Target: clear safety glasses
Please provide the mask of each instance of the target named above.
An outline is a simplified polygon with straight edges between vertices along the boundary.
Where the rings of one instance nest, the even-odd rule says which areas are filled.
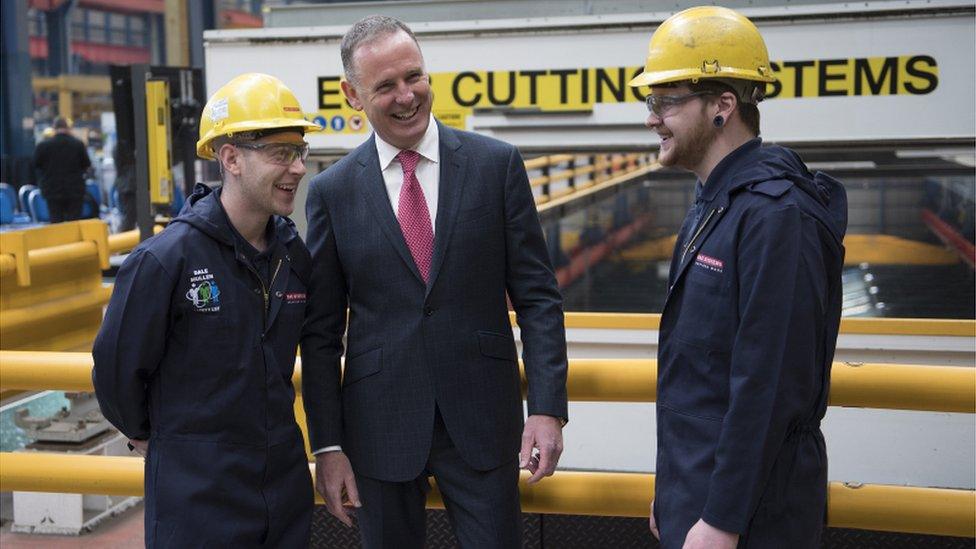
[[[662,117],[671,109],[686,102],[691,99],[696,97],[712,95],[716,95],[715,91],[703,90],[681,95],[655,95],[651,94],[646,97],[646,104],[649,112],[654,113],[657,117]]]
[[[233,143],[234,146],[250,150],[260,151],[263,155],[265,159],[274,164],[288,166],[292,164],[296,159],[301,159],[304,163],[309,153],[309,148],[308,144],[277,143]]]

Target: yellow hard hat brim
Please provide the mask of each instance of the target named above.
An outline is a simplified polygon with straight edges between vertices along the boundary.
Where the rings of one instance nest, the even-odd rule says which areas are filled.
[[[315,123],[300,119],[269,119],[271,120],[252,121],[226,126],[220,135],[230,135],[237,133],[275,129],[293,129],[300,130],[307,134],[323,131],[324,128]],[[199,157],[208,160],[216,159],[210,143],[219,135],[206,135],[196,143],[196,152]]]

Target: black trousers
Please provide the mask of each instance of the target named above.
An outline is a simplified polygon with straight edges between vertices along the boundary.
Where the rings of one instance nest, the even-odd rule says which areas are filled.
[[[119,192],[119,206],[123,216],[121,224],[119,228],[120,231],[128,231],[136,228],[136,193],[134,192]]]
[[[357,512],[357,520],[364,549],[400,549],[423,548],[426,536],[425,511],[426,496],[430,489],[429,476],[434,476],[443,497],[450,522],[462,548],[486,548],[513,549],[521,547],[521,514],[518,487],[519,474],[517,457],[513,455],[511,462],[492,470],[478,471],[469,466],[461,457],[450,438],[439,412],[436,411],[432,446],[426,470],[414,480],[405,482],[388,482],[356,475],[362,506]]]
[[[83,197],[76,198],[56,198],[46,199],[49,211],[50,223],[79,220],[81,216]]]

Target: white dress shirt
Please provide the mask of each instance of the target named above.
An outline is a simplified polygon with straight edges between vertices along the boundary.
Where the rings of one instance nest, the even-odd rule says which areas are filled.
[[[435,231],[438,201],[439,179],[439,135],[436,123],[432,115],[427,129],[421,140],[412,149],[421,155],[415,173],[424,194],[431,220],[431,226]],[[374,138],[384,181],[393,212],[397,214],[400,193],[403,183],[403,173],[401,165],[396,157],[401,150],[386,142],[377,134]]]
[[[415,173],[423,191],[430,215],[432,231],[436,226],[439,184],[439,131],[432,115],[427,129],[421,141],[411,149],[421,154]],[[394,215],[398,210],[400,192],[403,185],[403,171],[397,156],[401,150],[386,142],[376,133],[375,143],[385,185]],[[325,452],[341,451],[341,446],[334,445],[315,450],[313,456]]]

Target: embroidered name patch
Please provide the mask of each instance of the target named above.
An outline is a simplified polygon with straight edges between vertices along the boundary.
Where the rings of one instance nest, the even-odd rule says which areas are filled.
[[[190,285],[189,290],[185,293],[185,298],[192,303],[196,312],[216,312],[220,310],[220,291],[213,274],[211,274],[207,268],[193,270],[189,279]]]
[[[721,273],[724,271],[724,263],[722,260],[703,254],[699,253],[696,258],[695,263],[698,266],[714,272]]]
[[[285,302],[288,304],[302,304],[306,302],[306,292],[285,292]]]

